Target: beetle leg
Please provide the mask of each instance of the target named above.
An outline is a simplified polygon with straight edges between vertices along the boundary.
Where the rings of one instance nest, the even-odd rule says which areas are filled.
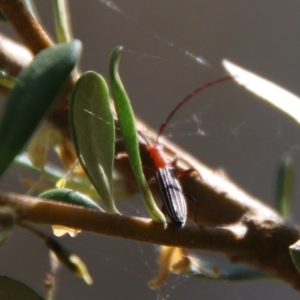
[[[187,169],[177,173],[176,176],[177,174],[177,178],[183,177],[188,175],[192,173],[193,172],[198,172],[197,170],[193,168],[188,168],[190,169]],[[201,178],[202,179],[201,175],[199,173],[199,175]]]
[[[180,172],[176,173],[177,178],[183,177],[188,175],[192,173],[193,172],[197,172],[201,180],[202,180],[202,176],[201,175],[196,169],[193,168],[189,168]],[[179,154],[178,156],[177,154],[173,159],[171,163],[171,164],[175,169],[180,158]]]
[[[175,169],[180,158],[180,155],[176,155],[173,159],[171,163],[171,164]]]

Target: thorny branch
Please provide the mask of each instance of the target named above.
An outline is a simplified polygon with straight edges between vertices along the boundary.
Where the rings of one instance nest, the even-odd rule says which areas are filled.
[[[0,207],[11,207],[16,215],[17,221],[25,221],[44,224],[57,224],[102,234],[145,242],[221,252],[227,255],[234,262],[243,262],[269,272],[276,277],[287,282],[300,291],[300,275],[293,264],[288,251],[288,247],[300,238],[300,231],[298,227],[285,221],[274,211],[243,191],[223,175],[210,169],[167,140],[161,139],[167,153],[172,157],[176,154],[180,154],[179,170],[192,166],[202,175],[193,174],[181,180],[185,191],[192,194],[198,202],[189,206],[189,216],[192,221],[196,213],[196,222],[202,226],[187,226],[181,230],[168,226],[165,230],[162,225],[156,224],[147,219],[128,217],[101,213],[82,208],[39,199],[22,195],[7,193],[0,193]],[[12,5],[22,5],[20,0],[0,0],[0,8],[16,30],[24,43],[33,53],[37,53],[52,43],[40,25],[32,23],[31,16],[22,7],[18,10]],[[7,38],[0,37],[0,68],[6,70],[13,75],[29,63],[30,59],[24,59],[23,53],[28,53],[27,49],[19,45],[20,48],[9,47],[9,51],[5,50]],[[67,114],[56,114],[59,110],[58,104],[48,118],[59,130],[65,134],[66,139],[70,138],[68,125]],[[131,191],[138,192],[134,177],[126,160],[116,160],[115,165],[130,187]],[[141,141],[141,151],[143,162],[147,166],[151,165],[145,146]],[[141,122],[137,121],[137,128],[148,131],[149,140],[155,137],[155,133]],[[125,150],[121,141],[116,144],[116,152]],[[67,93],[58,103],[67,102]],[[154,193],[158,195],[157,191],[154,186]],[[22,27],[18,21],[22,19]],[[4,94],[8,91],[0,90]],[[18,11],[17,17],[14,12]]]

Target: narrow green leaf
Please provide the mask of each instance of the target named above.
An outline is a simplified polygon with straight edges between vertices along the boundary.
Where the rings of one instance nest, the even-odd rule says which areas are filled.
[[[290,217],[291,204],[293,199],[294,183],[294,169],[293,162],[290,156],[285,155],[283,158],[279,168],[277,180],[277,195],[276,204],[277,210],[283,217],[288,218]]]
[[[56,45],[40,52],[29,66],[21,71],[17,79],[17,81],[6,102],[0,125],[0,176],[2,175],[14,158],[21,150],[24,146],[41,120],[55,100],[62,88],[66,80],[74,67],[81,52],[81,42],[76,40],[70,43]]]
[[[82,194],[76,191],[75,191],[68,189],[62,188],[60,189],[54,189],[46,191],[39,195],[40,198],[49,199],[49,200],[58,201],[70,204],[77,205],[96,210],[103,211],[94,201]]]
[[[63,42],[68,42],[71,40],[72,36],[71,31],[69,14],[68,1],[66,0],[52,0],[53,7],[54,13],[55,26],[56,34],[58,41],[62,43]]]
[[[129,98],[122,84],[118,71],[120,56],[123,47],[116,47],[111,54],[109,70],[110,78],[110,83],[117,113],[120,127],[126,149],[132,169],[134,173],[148,211],[153,220],[165,223],[165,218],[161,211],[158,208],[154,200],[144,175],[139,150],[138,139],[134,115]]]
[[[108,89],[105,80],[98,74],[94,72],[87,72],[80,77],[75,86],[73,91],[70,108],[70,118],[71,130],[78,157],[87,174],[100,196],[109,211],[114,213],[118,212],[115,206],[112,191],[112,179],[114,156],[115,130],[113,117],[110,106]]]
[[[0,299],[4,299],[23,300],[43,300],[43,298],[38,295],[30,288],[24,284],[14,279],[4,276],[0,276]]]

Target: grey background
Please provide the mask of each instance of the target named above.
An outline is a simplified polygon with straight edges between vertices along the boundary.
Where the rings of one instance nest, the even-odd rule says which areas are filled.
[[[121,64],[122,77],[133,103],[136,113],[153,127],[158,127],[172,107],[188,93],[203,83],[226,75],[219,62],[226,58],[299,94],[300,54],[299,33],[299,1],[258,0],[246,1],[210,1],[172,0],[158,1],[116,0],[115,4],[120,7],[121,12],[117,12],[95,0],[84,1],[72,0],[71,5],[74,33],[83,43],[82,70],[94,70],[106,76],[109,53],[116,45],[123,45],[129,52],[124,52]],[[191,152],[210,167],[223,170],[245,190],[273,206],[275,194],[276,172],[280,158],[289,151],[293,156],[297,173],[299,173],[299,128],[285,116],[231,83],[213,87],[189,103],[178,115],[176,120],[187,120],[195,113],[201,121],[200,127],[207,135],[179,135],[181,131],[194,134],[198,125],[194,122],[168,131],[175,135],[174,140]],[[172,276],[165,288],[155,292],[148,289],[146,283],[155,276],[157,251],[153,246],[113,239],[84,233],[74,240],[64,237],[63,244],[81,256],[87,264],[95,282],[90,288],[63,268],[60,273],[57,299],[255,299],[284,299],[298,299],[299,295],[284,283],[264,280],[240,283],[215,282]],[[19,279],[41,292],[43,276],[48,264],[47,252],[39,240],[17,229],[11,237],[0,249],[0,273]],[[1,189],[25,191],[19,184],[20,179],[32,176],[15,168],[10,171],[1,183]],[[53,29],[51,1],[38,1],[43,22],[53,37]],[[184,54],[185,50],[203,57],[209,62],[210,67],[196,64],[194,60]],[[126,213],[137,213],[141,200],[121,204]],[[299,204],[294,204],[293,219],[298,220]],[[1,24],[1,29],[14,36],[8,25]],[[299,189],[295,189],[295,199],[299,197]]]

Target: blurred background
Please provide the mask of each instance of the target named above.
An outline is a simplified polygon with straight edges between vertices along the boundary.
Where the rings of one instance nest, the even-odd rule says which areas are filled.
[[[82,71],[95,70],[107,78],[109,54],[114,47],[122,44],[125,48],[121,63],[121,75],[132,102],[136,114],[154,128],[158,128],[175,104],[197,87],[206,82],[226,75],[220,61],[225,58],[259,75],[267,78],[296,94],[300,94],[299,81],[300,70],[299,15],[300,5],[299,1],[260,0],[244,1],[229,0],[225,1],[131,0],[100,1],[96,0],[77,0],[70,3],[74,36],[83,42]],[[278,165],[284,154],[288,153],[294,158],[296,174],[299,174],[299,126],[280,112],[254,97],[231,81],[211,88],[200,94],[188,103],[176,116],[166,131],[166,135],[216,171],[223,170],[229,177],[246,191],[270,205],[274,206]],[[242,282],[215,282],[184,276],[171,276],[166,286],[157,291],[150,290],[146,283],[156,275],[158,250],[154,246],[84,233],[74,239],[63,237],[62,243],[85,261],[94,280],[94,284],[89,286],[69,273],[63,266],[60,272],[57,299],[247,299],[298,299],[299,295],[289,286],[281,282],[269,280]],[[43,293],[42,283],[48,264],[48,252],[39,240],[27,233],[17,229],[0,249],[0,274],[13,277],[29,285],[41,294]],[[25,192],[19,181],[24,178],[34,178],[30,173],[24,173],[20,168],[12,168],[0,184],[2,190]],[[51,36],[55,38],[51,1],[36,1],[43,23]],[[121,203],[122,210],[137,215],[143,204],[139,198]],[[295,201],[293,208],[293,221],[299,222],[300,205]],[[8,24],[0,23],[2,31],[18,40]],[[295,189],[295,200],[299,197],[299,188]],[[209,253],[200,252],[205,256],[211,257]],[[220,254],[217,259],[225,260]]]

